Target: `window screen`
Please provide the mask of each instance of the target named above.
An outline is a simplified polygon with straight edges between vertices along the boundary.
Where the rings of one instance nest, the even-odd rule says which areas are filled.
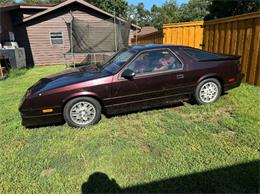
[[[224,57],[221,55],[216,54],[203,51],[197,49],[187,48],[183,48],[183,50],[191,56],[199,60],[204,60],[219,59]]]
[[[61,32],[50,32],[50,41],[52,45],[64,44],[63,43],[63,33]]]

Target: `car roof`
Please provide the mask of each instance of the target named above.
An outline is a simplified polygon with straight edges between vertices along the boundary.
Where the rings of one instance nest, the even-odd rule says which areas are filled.
[[[154,49],[167,48],[172,47],[170,48],[175,47],[182,47],[178,45],[168,44],[146,44],[144,45],[139,45],[129,46],[128,49],[132,50],[136,50],[140,51]]]

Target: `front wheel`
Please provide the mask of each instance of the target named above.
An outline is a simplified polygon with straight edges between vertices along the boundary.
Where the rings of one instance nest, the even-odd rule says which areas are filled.
[[[195,93],[195,98],[198,104],[208,104],[213,103],[216,101],[217,101],[221,94],[222,88],[220,83],[217,79],[213,78],[208,78],[210,79],[206,79],[200,82],[196,88]]]
[[[74,127],[81,128],[98,123],[101,117],[101,106],[98,101],[92,98],[88,97],[80,97],[71,100],[66,104],[63,111],[63,115],[65,120],[68,124],[69,126]]]

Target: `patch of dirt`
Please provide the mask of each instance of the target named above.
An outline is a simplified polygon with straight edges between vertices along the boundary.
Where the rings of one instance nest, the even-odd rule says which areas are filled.
[[[222,119],[220,118],[226,117],[230,117],[232,115],[233,111],[231,107],[221,107],[217,109],[216,109],[214,113],[213,114],[214,118],[213,116],[211,119],[212,122],[216,122],[216,123]]]
[[[200,113],[189,113],[191,114],[185,113],[179,113],[182,117],[187,118],[194,122],[199,122],[204,120],[206,118],[203,116],[206,116],[206,114]]]
[[[57,170],[54,168],[48,168],[50,169],[46,169],[41,172],[40,176],[45,177],[51,176],[53,174],[55,174],[53,173]]]
[[[143,143],[140,143],[139,146],[140,149],[146,153],[148,153],[152,152],[153,148],[151,145]]]
[[[213,112],[209,112],[193,113],[179,113],[182,117],[187,118],[192,121],[195,122],[200,122],[204,120],[209,120],[214,123],[218,123],[221,119],[221,118],[226,117],[230,117],[233,113],[233,111],[231,107],[220,107]]]
[[[237,134],[237,132],[232,130],[228,130],[224,132],[226,133],[224,134],[230,135],[228,136],[233,136]]]

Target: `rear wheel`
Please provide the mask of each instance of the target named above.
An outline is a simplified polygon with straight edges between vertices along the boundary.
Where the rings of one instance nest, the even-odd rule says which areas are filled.
[[[64,118],[66,122],[67,122],[69,126],[74,127],[82,128],[91,125],[98,123],[101,117],[101,106],[98,101],[93,98],[87,97],[81,97],[70,100],[66,105],[65,105],[63,113]]]
[[[222,88],[220,83],[217,79],[213,78],[208,78],[210,79],[206,79],[200,82],[196,88],[195,93],[195,98],[198,104],[208,104],[213,103],[216,101],[217,101],[221,94]]]

